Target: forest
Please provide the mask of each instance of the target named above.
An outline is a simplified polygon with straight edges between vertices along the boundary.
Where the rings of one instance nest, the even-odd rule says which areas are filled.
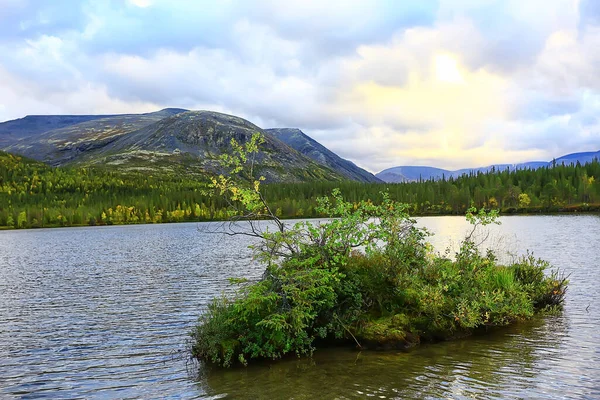
[[[0,152],[0,229],[49,227],[223,220],[230,216],[228,204],[217,196],[210,196],[207,190],[210,179],[193,179],[179,175],[151,175],[143,172],[125,173],[97,168],[56,168],[15,155]],[[462,214],[472,205],[479,208],[498,209],[503,213],[539,213],[600,211],[600,162],[596,160],[585,165],[557,165],[536,170],[494,171],[447,179],[393,184],[369,184],[350,181],[273,184],[263,186],[265,197],[277,215],[283,218],[321,217],[316,208],[316,198],[330,194],[334,188],[339,188],[347,201],[356,203],[369,200],[378,203],[382,201],[384,191],[395,201],[409,204],[411,215],[439,215]]]
[[[472,205],[478,208],[497,209],[504,213],[539,213],[600,211],[600,162],[596,160],[588,164],[560,165],[533,170],[527,169],[512,171],[507,170],[465,175],[458,178],[389,184],[346,182],[318,182],[307,184],[288,184],[268,185],[263,189],[272,207],[278,209],[281,216],[319,216],[314,213],[315,198],[328,195],[335,188],[340,188],[346,200],[356,202],[369,199],[377,204],[381,202],[383,192],[387,192],[394,201],[409,204],[412,215],[464,215],[465,211]]]

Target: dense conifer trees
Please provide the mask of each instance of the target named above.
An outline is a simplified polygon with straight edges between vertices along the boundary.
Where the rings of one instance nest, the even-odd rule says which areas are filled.
[[[208,180],[195,180],[184,176],[166,175],[155,176],[144,173],[124,173],[90,168],[54,168],[17,156],[0,152],[0,228],[16,228],[195,221],[227,219],[227,204],[215,197],[206,196]],[[339,187],[346,201],[357,202],[370,199],[376,203],[382,201],[381,192],[387,190],[393,200],[411,205],[411,213],[417,215],[464,214],[471,204],[481,208],[499,208],[503,213],[525,212],[600,211],[600,162],[596,161],[585,165],[563,165],[535,170],[501,171],[468,175],[459,178],[396,184],[384,184],[348,182],[316,182],[300,184],[280,184],[264,185],[263,192],[277,215],[286,218],[320,216],[316,209],[316,198],[330,194],[334,188]]]

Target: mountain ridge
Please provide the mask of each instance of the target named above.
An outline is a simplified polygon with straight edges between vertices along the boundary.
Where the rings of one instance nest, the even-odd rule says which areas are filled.
[[[158,111],[136,114],[76,115],[28,115],[22,118],[0,123],[0,150],[23,155],[54,166],[73,165],[83,166],[92,165],[143,170],[155,170],[162,169],[173,172],[192,173],[220,172],[217,161],[218,155],[231,150],[229,144],[232,138],[242,142],[251,137],[251,132],[261,132],[267,139],[269,165],[265,172],[271,180],[289,179],[293,181],[317,179],[333,180],[348,179],[363,182],[407,182],[432,179],[455,178],[464,174],[510,169],[540,168],[557,163],[585,163],[600,157],[600,151],[570,153],[550,161],[536,161],[514,164],[496,164],[483,167],[449,170],[427,166],[400,166],[388,168],[375,175],[342,158],[297,128],[279,128],[263,129],[240,117],[206,110],[192,111],[180,108],[165,108]]]
[[[596,158],[600,160],[600,149],[599,151],[570,153],[559,157],[550,161],[535,161],[513,164],[494,164],[482,167],[474,168],[467,168],[455,170],[449,170],[427,166],[398,166],[389,168],[381,171],[374,175],[387,183],[412,182],[422,180],[449,178],[456,178],[466,174],[483,172],[482,173],[488,172],[492,170],[503,170],[534,169],[550,166],[554,163],[558,165],[563,164],[567,165],[579,163],[583,164],[590,162]]]
[[[50,129],[41,133],[40,123],[34,126],[18,126],[24,119],[4,122],[4,138],[8,137],[6,127],[16,126],[22,137],[14,141],[14,133],[8,131],[13,137],[13,143],[4,147],[5,151],[22,155],[55,166],[95,166],[125,170],[190,174],[198,176],[223,172],[219,162],[220,155],[231,151],[231,139],[244,143],[256,132],[262,133],[266,140],[258,155],[257,171],[265,176],[267,182],[325,180],[335,181],[347,179],[343,174],[324,164],[320,164],[305,156],[251,122],[236,116],[210,111],[191,111],[182,109],[168,108],[153,113],[135,114],[120,114],[105,116],[82,116],[78,118],[61,118],[56,116],[38,117],[38,121],[45,118],[52,123],[46,124]]]
[[[309,159],[249,121],[239,117],[211,111],[199,110],[201,111],[188,111],[167,117],[145,127],[118,138],[98,151],[94,161],[85,163],[89,165],[100,163],[120,165],[126,157],[135,157],[150,152],[164,160],[177,160],[182,155],[195,157],[198,162],[188,157],[186,161],[202,171],[216,173],[221,172],[218,159],[221,154],[231,151],[231,139],[235,140],[239,143],[245,143],[257,132],[262,133],[265,140],[257,157],[257,167],[269,182],[282,180],[291,181],[299,181],[310,179],[338,180],[343,177],[336,172]]]
[[[119,114],[103,116],[64,126],[37,134],[28,135],[3,149],[9,152],[13,152],[56,166],[67,164],[83,152],[92,150],[103,146],[123,135],[130,133],[169,116],[186,111],[182,109],[167,108],[155,112],[138,114]],[[91,116],[82,116],[86,118]]]
[[[0,148],[8,147],[19,140],[40,134],[52,130],[59,129],[85,122],[101,119],[116,117],[139,115],[146,115],[163,113],[188,111],[184,109],[172,108],[166,108],[158,111],[138,114],[91,114],[49,115],[43,115],[33,114],[20,118],[8,121],[0,122]]]
[[[371,173],[355,165],[354,163],[339,156],[297,128],[271,128],[264,131],[272,134],[296,150],[312,159],[341,173],[349,179],[361,182],[380,183],[384,182]]]

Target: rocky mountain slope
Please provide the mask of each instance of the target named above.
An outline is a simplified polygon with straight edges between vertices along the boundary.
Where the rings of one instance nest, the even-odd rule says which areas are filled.
[[[256,171],[272,182],[278,181],[293,182],[316,180],[340,180],[347,179],[345,175],[325,165],[320,164],[301,154],[259,127],[239,117],[208,111],[190,111],[179,109],[165,109],[154,113],[104,116],[82,116],[78,119],[67,117],[63,119],[53,116],[35,118],[40,122],[36,125],[27,124],[28,118],[4,123],[5,137],[13,141],[4,150],[29,157],[56,166],[72,165],[83,166],[98,166],[112,169],[202,175],[221,172],[218,163],[218,156],[231,150],[231,138],[243,143],[256,132],[262,132],[266,141],[258,155]],[[42,132],[43,125],[52,129]],[[20,140],[13,140],[17,136],[21,136]]]
[[[0,149],[14,144],[21,139],[27,138],[38,135],[49,130],[58,129],[68,126],[96,119],[111,117],[111,115],[32,115],[22,118],[0,123]]]
[[[369,172],[357,166],[350,161],[342,158],[302,132],[301,130],[292,128],[277,128],[264,130],[271,134],[301,153],[317,162],[330,168],[340,173],[349,179],[361,182],[375,182],[380,183],[382,181]]]
[[[99,164],[136,169],[161,168],[169,170],[175,167],[211,173],[221,172],[218,163],[218,158],[221,154],[231,152],[231,139],[244,144],[256,132],[261,132],[266,140],[256,158],[256,171],[270,181],[283,181],[290,182],[314,180],[340,180],[345,178],[340,173],[319,164],[304,156],[257,126],[242,118],[210,111],[190,111],[170,116],[150,125],[112,141],[96,151],[83,156],[78,163],[85,165],[94,165]]]
[[[13,123],[17,121],[27,120],[28,116],[21,120],[9,121],[0,125],[7,125],[6,131],[9,135],[16,131],[25,133],[23,138],[4,148],[5,151],[19,154],[57,166],[66,164],[72,161],[76,161],[83,154],[102,147],[122,136],[135,131],[169,116],[186,111],[182,109],[164,109],[153,113],[100,116],[82,116],[78,118],[54,116],[36,116],[37,125],[26,124],[22,125]],[[53,128],[45,131],[38,131],[45,126]]]
[[[217,159],[222,153],[231,151],[230,142],[232,138],[243,143],[255,132],[262,132],[267,140],[258,158],[258,172],[266,176],[269,181],[295,182],[317,180],[342,180],[347,179],[363,182],[405,182],[456,177],[464,174],[508,169],[539,168],[556,164],[585,163],[600,157],[600,152],[575,153],[566,155],[551,161],[537,161],[518,164],[500,164],[470,169],[450,170],[421,166],[402,166],[390,168],[374,175],[337,155],[298,129],[285,128],[263,129],[240,117],[207,111],[191,111],[175,108],[168,108],[156,112],[141,114],[103,115],[73,115],[29,116],[16,120],[0,123],[0,150],[22,155],[55,166],[71,165],[84,166],[98,166],[115,169],[202,175],[220,172]]]

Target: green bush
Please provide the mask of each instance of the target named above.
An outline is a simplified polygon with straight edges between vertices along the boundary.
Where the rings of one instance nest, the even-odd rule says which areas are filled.
[[[522,286],[524,290],[528,295],[536,308],[540,309],[562,305],[566,292],[568,281],[568,277],[561,275],[558,270],[552,270],[547,278],[544,272],[550,268],[549,263],[541,259],[537,259],[530,254],[528,254],[519,259],[514,265],[514,270],[515,278]]]
[[[480,327],[505,325],[532,317],[536,309],[561,304],[568,281],[554,273],[546,276],[547,263],[529,256],[521,258],[514,265],[499,266],[493,253],[482,254],[469,237],[465,239],[454,261],[435,254],[426,241],[427,233],[415,227],[403,208],[386,199],[382,207],[366,203],[356,205],[345,202],[337,191],[331,198],[321,200],[322,210],[341,217],[320,225],[301,222],[288,230],[267,234],[267,242],[257,249],[267,265],[265,274],[259,282],[245,286],[234,299],[215,299],[193,333],[194,340],[193,353],[198,359],[223,366],[229,366],[238,361],[245,364],[252,359],[277,359],[287,354],[310,355],[320,341],[350,341],[361,347],[408,347],[425,340],[439,340],[468,335]],[[378,223],[373,222],[372,216],[379,217]],[[272,256],[275,249],[280,256]],[[284,248],[290,251],[282,256]],[[352,250],[361,247],[362,251]]]
[[[352,342],[358,347],[383,348],[409,347],[422,341],[446,339],[468,335],[480,327],[504,325],[531,317],[536,310],[561,306],[568,281],[556,272],[545,275],[548,264],[529,255],[508,266],[500,266],[493,252],[482,254],[472,238],[476,226],[496,223],[497,213],[470,208],[466,217],[473,225],[473,230],[465,239],[453,260],[436,254],[426,240],[428,232],[418,228],[406,212],[409,206],[392,202],[385,193],[379,206],[367,201],[351,203],[344,200],[337,189],[330,196],[318,199],[318,212],[333,218],[323,223],[299,222],[289,228],[273,214],[260,193],[260,180],[249,179],[249,184],[242,185],[224,177],[213,180],[213,188],[221,195],[229,195],[231,204],[241,205],[242,209],[233,210],[232,215],[244,215],[249,219],[250,233],[263,240],[255,248],[258,258],[267,266],[261,281],[243,286],[236,297],[215,299],[193,332],[193,355],[200,360],[226,367],[238,362],[245,364],[252,359],[278,359],[287,354],[310,355],[319,343]],[[244,147],[233,145],[237,153],[224,161],[237,173],[257,150],[258,137]],[[276,231],[258,230],[252,219],[270,218],[275,224]]]

